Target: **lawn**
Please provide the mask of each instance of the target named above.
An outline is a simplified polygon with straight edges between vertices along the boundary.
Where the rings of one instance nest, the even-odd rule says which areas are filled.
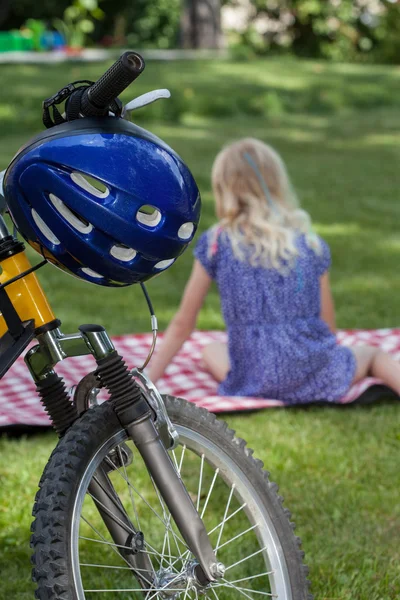
[[[274,59],[249,63],[219,62],[149,63],[145,72],[123,99],[157,87],[170,87],[175,99],[138,112],[137,121],[165,139],[187,160],[199,184],[203,199],[202,230],[215,219],[209,177],[213,158],[224,142],[250,134],[271,143],[282,153],[303,206],[311,213],[317,230],[330,244],[333,258],[332,279],[339,328],[375,328],[399,326],[400,190],[400,115],[397,108],[400,98],[400,71],[394,67],[337,65]],[[386,403],[372,408],[277,410],[226,419],[246,439],[278,481],[287,506],[292,510],[306,553],[316,598],[329,600],[393,600],[400,596],[399,405]],[[0,598],[32,598],[28,544],[31,505],[38,479],[56,439],[52,432],[26,438],[0,439]],[[65,66],[1,66],[3,94],[0,100],[0,168],[4,168],[26,139],[40,129],[40,102],[70,80],[97,78],[106,65],[75,65]],[[138,289],[95,289],[46,266],[39,275],[65,331],[73,331],[82,322],[101,322],[114,334],[149,330],[146,305]],[[190,250],[170,269],[148,285],[162,329],[166,326],[177,307],[192,261]],[[200,328],[223,328],[216,289],[212,291],[197,323]]]

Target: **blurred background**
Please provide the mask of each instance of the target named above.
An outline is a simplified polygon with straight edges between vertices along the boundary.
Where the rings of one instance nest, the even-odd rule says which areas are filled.
[[[184,48],[193,49],[229,49],[237,58],[249,58],[253,55],[289,54],[311,58],[324,58],[337,61],[378,62],[394,63],[398,60],[400,44],[400,15],[397,0],[134,0],[52,0],[43,0],[39,3],[32,0],[2,0],[0,10],[0,51],[13,50],[39,50],[62,48],[78,48],[97,46],[112,48],[131,47],[166,49]]]
[[[254,136],[272,144],[283,156],[302,205],[311,213],[317,232],[329,242],[333,256],[332,279],[339,328],[399,328],[400,191],[400,3],[387,0],[190,0],[40,0],[0,0],[0,170],[6,167],[19,147],[41,129],[41,102],[70,81],[82,79],[96,80],[125,48],[142,51],[148,65],[142,75],[122,96],[123,102],[154,88],[170,88],[173,97],[136,111],[132,119],[166,140],[188,163],[199,185],[204,203],[200,231],[216,222],[209,175],[213,160],[223,144],[244,136]],[[376,407],[339,409],[271,410],[249,415],[228,417],[228,423],[247,439],[279,483],[288,507],[292,509],[307,555],[315,597],[327,600],[394,600],[400,597],[399,405],[383,403]],[[27,437],[0,437],[0,598],[32,599],[28,545],[31,507],[38,480],[57,437],[50,432]],[[81,322],[100,322],[114,335],[149,331],[148,311],[139,289],[105,289],[88,285],[48,266],[38,274],[65,332],[75,331]],[[177,308],[192,265],[191,248],[167,271],[147,285],[162,329],[166,327]],[[217,290],[213,288],[197,323],[200,329],[223,329]]]
[[[0,93],[0,164],[4,169],[18,148],[41,127],[41,102],[71,80],[96,79],[126,47],[143,52],[148,65],[143,75],[121,96],[124,101],[154,88],[168,87],[173,97],[134,112],[133,119],[167,140],[189,164],[199,184],[203,199],[202,230],[215,220],[210,184],[211,161],[224,143],[245,135],[258,136],[276,146],[285,159],[302,204],[309,210],[319,232],[330,242],[334,259],[333,278],[340,327],[390,327],[399,322],[397,295],[400,285],[394,276],[398,258],[397,220],[400,210],[396,197],[400,182],[398,166],[399,92],[400,29],[400,3],[386,0],[121,0],[61,0],[2,0],[0,8],[0,70],[2,86]],[[63,275],[50,267],[41,274],[54,304],[67,328],[98,313],[113,334],[147,330],[149,326],[145,305],[135,287],[126,293],[102,288],[93,296],[90,286],[67,277],[69,291],[80,294],[80,303],[74,309],[59,282]],[[175,266],[149,284],[164,329],[177,307],[192,261],[190,249]],[[211,294],[198,324],[201,328],[223,327],[216,293]],[[104,308],[111,302],[119,308],[115,314]],[[134,320],[132,316],[132,298],[136,299]]]

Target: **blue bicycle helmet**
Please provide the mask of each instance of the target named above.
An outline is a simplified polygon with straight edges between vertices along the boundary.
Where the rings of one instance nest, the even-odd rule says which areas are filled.
[[[179,156],[161,140],[147,131],[125,120],[110,117],[82,119],[54,127],[32,139],[15,157],[7,170],[4,181],[5,198],[13,221],[27,242],[54,265],[89,282],[107,286],[124,286],[144,281],[169,267],[185,249],[194,236],[199,221],[201,205],[198,188],[188,168]]]

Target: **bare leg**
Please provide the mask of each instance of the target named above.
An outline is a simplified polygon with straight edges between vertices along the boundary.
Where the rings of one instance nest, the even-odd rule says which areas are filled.
[[[357,365],[353,383],[355,383],[361,379],[369,375],[383,380],[386,385],[395,391],[400,395],[400,363],[396,361],[388,354],[374,347],[368,346],[361,346],[352,348],[355,357]]]
[[[226,377],[230,368],[228,351],[226,343],[218,342],[214,342],[204,347],[202,354],[203,360],[207,369],[218,382],[222,382]]]

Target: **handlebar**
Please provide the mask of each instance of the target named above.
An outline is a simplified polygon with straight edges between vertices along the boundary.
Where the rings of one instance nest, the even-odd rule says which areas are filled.
[[[123,91],[141,74],[145,67],[144,59],[138,54],[132,51],[127,51],[94,83],[87,81],[78,81],[68,84],[51,97],[43,101],[43,123],[47,128],[84,117],[99,117],[108,116],[110,111],[116,116],[121,116],[122,105],[117,96]],[[56,107],[65,101],[65,115],[61,114]],[[52,108],[53,116],[49,115]]]
[[[142,72],[145,66],[143,58],[138,54],[131,51],[127,51],[92,85],[83,92],[80,104],[80,113],[86,117],[95,116],[101,116],[105,114],[111,102],[118,97],[120,93],[126,89]]]

